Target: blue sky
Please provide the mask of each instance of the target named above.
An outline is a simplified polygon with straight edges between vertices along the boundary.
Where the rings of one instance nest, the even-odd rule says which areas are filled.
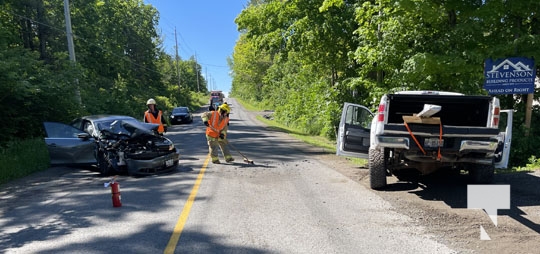
[[[231,56],[239,34],[234,20],[247,4],[248,0],[144,0],[145,4],[152,4],[160,13],[159,27],[164,44],[165,51],[170,55],[175,56],[175,28],[178,45],[178,53],[184,61],[194,55],[203,68],[201,72],[206,77],[209,84],[209,90],[221,90],[228,94],[231,88],[231,78],[229,74],[230,70],[226,59]]]

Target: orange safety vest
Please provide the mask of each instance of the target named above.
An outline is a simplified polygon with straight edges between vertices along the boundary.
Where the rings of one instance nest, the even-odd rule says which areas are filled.
[[[228,118],[225,117],[225,118],[220,121],[220,113],[217,111],[212,111],[211,110],[212,114],[209,120],[208,118],[208,122],[209,126],[206,129],[206,135],[207,135],[214,138],[218,138],[221,131],[227,126]]]
[[[162,116],[162,112],[160,109],[158,112],[158,116],[156,117],[148,110],[146,111],[145,112],[145,118],[148,123],[150,123],[159,124],[158,131],[159,133],[163,133],[164,131],[164,126],[162,122],[161,121]]]

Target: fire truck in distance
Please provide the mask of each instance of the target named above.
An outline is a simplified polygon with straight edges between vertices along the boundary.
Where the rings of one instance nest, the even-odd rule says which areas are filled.
[[[224,101],[224,97],[225,97],[222,91],[220,90],[214,90],[210,92],[210,103],[211,107],[216,108],[220,106]]]

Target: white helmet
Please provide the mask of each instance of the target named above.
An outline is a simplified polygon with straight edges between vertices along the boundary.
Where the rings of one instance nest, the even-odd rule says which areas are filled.
[[[151,105],[152,104],[156,105],[156,101],[154,99],[150,98],[147,102],[146,105]]]

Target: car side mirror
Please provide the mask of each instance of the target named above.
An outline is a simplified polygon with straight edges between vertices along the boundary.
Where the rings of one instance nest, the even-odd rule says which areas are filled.
[[[81,133],[77,134],[77,137],[83,140],[87,140],[90,139],[91,135],[87,133]]]

